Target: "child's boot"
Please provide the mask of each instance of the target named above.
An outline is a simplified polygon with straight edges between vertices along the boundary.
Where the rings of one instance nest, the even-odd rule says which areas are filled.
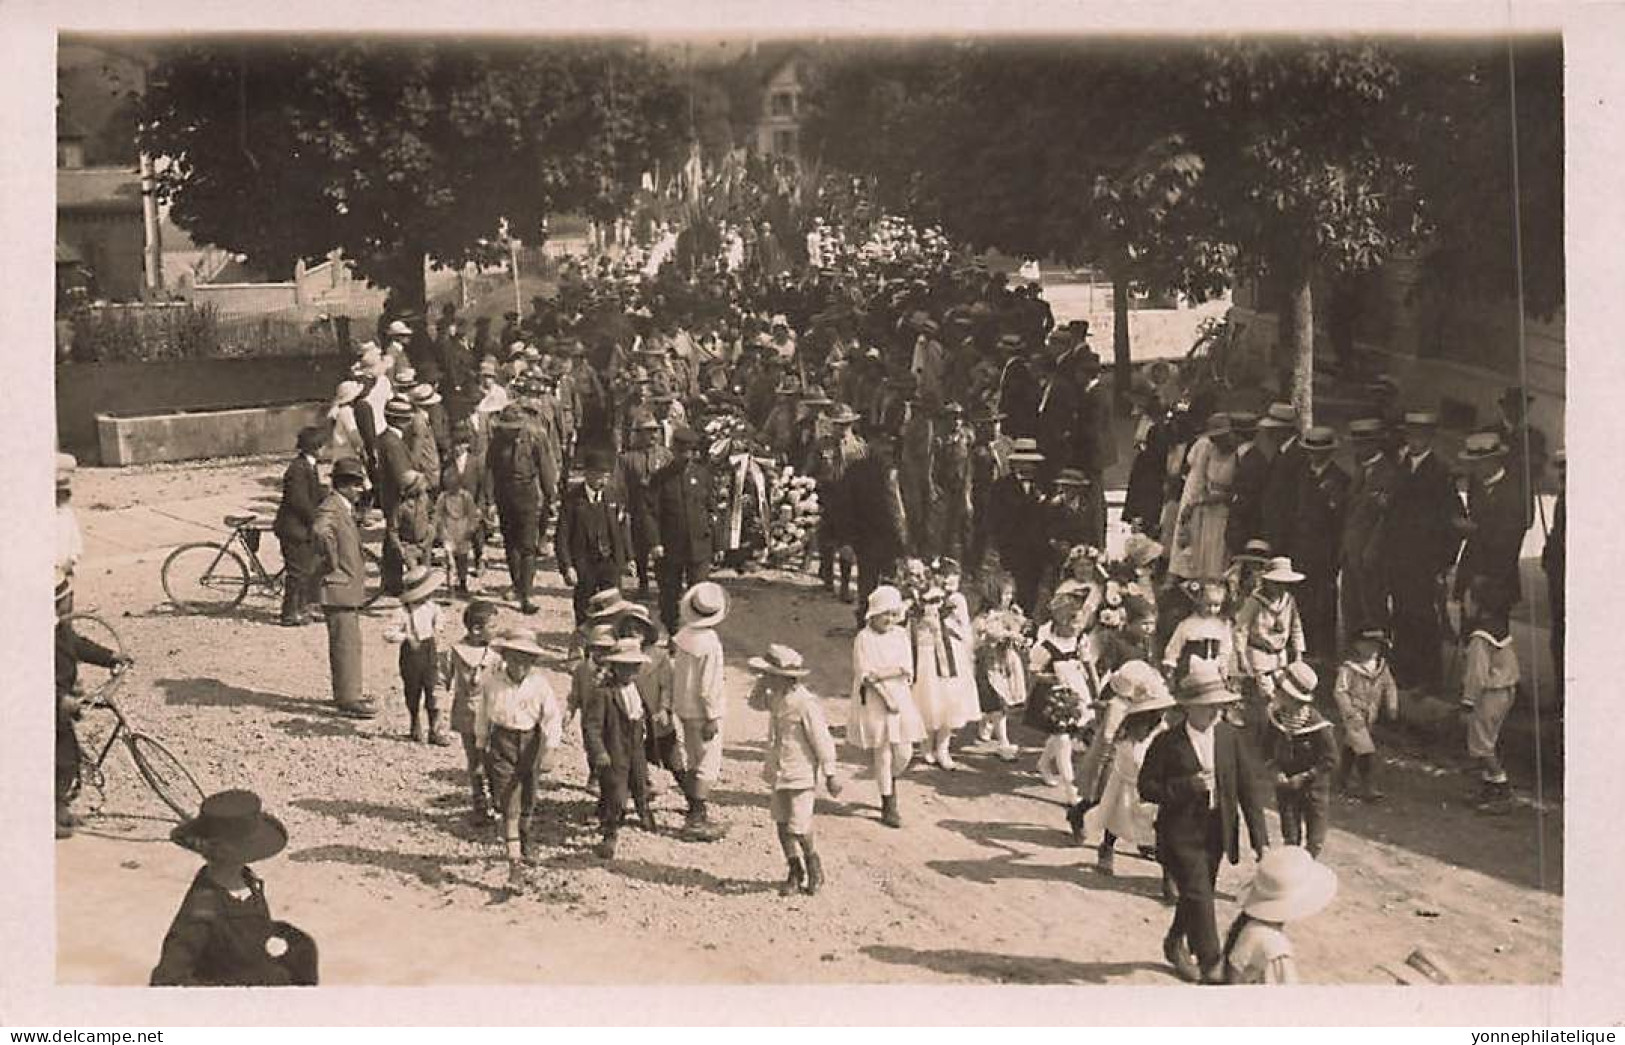
[[[508,890],[515,893],[523,891],[527,885],[523,861],[510,861],[507,883]]]
[[[469,822],[474,825],[480,825],[486,823],[490,818],[491,812],[486,790],[486,786],[483,774],[476,773],[471,776],[470,790],[471,794],[471,811],[469,815]]]
[[[444,730],[438,712],[432,710],[428,713],[429,731],[429,741],[432,745],[442,747],[450,746],[452,742]]]
[[[807,856],[806,864],[807,872],[806,882],[803,888],[803,892],[808,895],[816,895],[824,885],[825,881],[820,854],[812,853]]]
[[[1110,877],[1114,876],[1114,868],[1115,846],[1103,841],[1097,848],[1097,871],[1104,876]]]
[[[1382,801],[1385,797],[1384,793],[1375,785],[1375,754],[1363,755],[1360,768],[1362,781],[1362,787],[1361,796],[1365,801],[1374,802]]]
[[[882,808],[881,822],[886,826],[893,828],[900,828],[902,823],[898,809],[897,796],[893,794],[881,796]]]
[[[425,741],[425,735],[422,723],[417,713],[413,712],[410,717],[409,737],[412,742],[419,743]]]
[[[705,842],[718,841],[726,835],[726,828],[710,818],[706,800],[702,798],[695,798],[690,812],[691,822],[684,830],[691,840]]]
[[[1066,816],[1074,844],[1082,845],[1085,838],[1085,819],[1091,804],[1086,800],[1080,799],[1069,807]]]
[[[617,833],[612,831],[606,833],[594,850],[595,855],[604,860],[614,860],[617,844]]]
[[[1512,796],[1509,782],[1504,781],[1485,781],[1483,797],[1476,806],[1478,812],[1488,815],[1504,815],[1512,812]]]
[[[787,875],[785,881],[779,887],[779,896],[791,896],[801,889],[806,878],[806,869],[801,858],[789,858]]]

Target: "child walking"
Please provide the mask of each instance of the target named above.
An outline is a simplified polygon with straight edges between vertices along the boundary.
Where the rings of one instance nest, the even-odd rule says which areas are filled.
[[[818,782],[822,778],[831,797],[839,797],[843,783],[836,774],[836,748],[819,700],[802,682],[809,672],[798,652],[789,647],[773,643],[761,657],[749,658],[748,665],[758,677],[750,699],[751,706],[770,715],[763,777],[771,789],[771,812],[789,871],[779,893],[785,897],[800,891],[808,895],[816,895],[825,883],[822,862],[815,845],[813,826]]]
[[[489,646],[502,656],[502,668],[488,672],[481,686],[475,721],[476,744],[483,756],[494,803],[502,819],[503,834],[509,865],[509,888],[517,891],[525,886],[524,865],[536,858],[527,822],[535,800],[537,769],[545,753],[557,747],[562,729],[563,713],[550,686],[535,668],[544,652],[527,630],[508,629],[494,637]]]
[[[901,828],[894,778],[908,767],[914,744],[927,736],[912,695],[913,657],[909,633],[901,624],[906,608],[901,594],[895,586],[880,585],[870,593],[865,610],[865,625],[855,636],[853,648],[853,681],[850,696],[855,705],[847,733],[853,745],[869,754],[880,796],[883,825]]]
[[[971,662],[969,613],[962,596],[951,602],[945,590],[933,584],[923,592],[909,614],[915,664],[913,696],[928,736],[924,760],[951,772],[959,767],[951,756],[950,745],[954,732],[976,718],[979,710],[974,697],[974,670]]]
[[[1306,650],[1302,621],[1291,587],[1304,579],[1304,575],[1294,570],[1290,558],[1278,556],[1271,559],[1267,569],[1258,576],[1258,588],[1243,602],[1236,619],[1236,644],[1240,647],[1239,670],[1245,682],[1242,686],[1244,717],[1255,742],[1262,743],[1266,737],[1268,713],[1273,701],[1276,675],[1286,666],[1303,658]]]
[[[1497,751],[1501,728],[1514,701],[1521,674],[1509,624],[1510,600],[1503,587],[1487,576],[1475,577],[1466,590],[1463,610],[1472,630],[1468,638],[1463,675],[1461,705],[1467,716],[1467,752],[1479,768],[1481,785],[1477,797],[1477,811],[1497,816],[1511,811],[1510,783]]]
[[[1265,753],[1267,766],[1273,776],[1283,837],[1287,845],[1304,845],[1312,857],[1318,857],[1327,836],[1331,781],[1336,770],[1338,751],[1330,723],[1312,706],[1319,677],[1307,663],[1298,660],[1288,665],[1278,676],[1275,701],[1270,712],[1270,730]]]
[[[726,827],[711,818],[707,804],[710,791],[719,778],[723,759],[723,720],[725,708],[723,647],[715,629],[727,615],[726,592],[715,582],[704,581],[694,585],[683,596],[679,605],[681,626],[673,640],[674,708],[681,723],[683,746],[687,758],[688,808],[684,831],[690,840],[709,842],[721,839],[726,834]]]
[[[1333,696],[1338,715],[1341,754],[1337,785],[1339,792],[1348,792],[1351,773],[1357,770],[1360,780],[1359,797],[1366,801],[1380,801],[1384,796],[1375,783],[1376,746],[1370,729],[1384,712],[1392,720],[1397,720],[1399,711],[1397,686],[1387,663],[1388,635],[1383,629],[1365,629],[1355,638],[1349,655],[1340,666],[1334,685]]]
[[[636,635],[616,640],[614,647],[603,655],[604,671],[588,694],[582,709],[582,730],[584,743],[600,783],[599,815],[602,838],[594,853],[606,861],[614,858],[628,796],[633,802],[643,829],[653,833],[657,828],[648,799],[645,749],[647,710],[635,681],[641,668],[649,662]]]
[[[475,735],[475,703],[487,672],[496,668],[502,657],[489,647],[491,625],[497,614],[496,604],[475,599],[463,610],[465,636],[442,656],[441,680],[452,693],[451,728],[462,740],[472,801],[470,823],[477,824],[488,822],[493,816],[487,779]]]
[[[1158,672],[1145,662],[1130,662],[1112,676],[1108,684],[1116,699],[1122,701],[1122,718],[1111,740],[1111,759],[1099,804],[1102,839],[1097,849],[1097,869],[1102,875],[1113,876],[1116,844],[1120,839],[1135,847],[1141,855],[1155,860],[1155,805],[1141,800],[1138,789],[1139,773],[1152,740],[1163,730],[1166,713],[1176,705],[1173,697]],[[1163,897],[1172,900],[1172,880],[1163,870]]]
[[[686,764],[680,726],[673,704],[673,664],[668,650],[664,631],[646,608],[640,605],[633,605],[624,613],[615,627],[615,637],[636,636],[649,662],[641,667],[635,681],[648,712],[646,727],[646,760],[649,765],[666,769],[684,793],[688,793]],[[648,789],[652,797],[660,792],[651,784]]]
[[[1077,627],[1083,604],[1073,595],[1058,595],[1050,600],[1049,620],[1040,626],[1028,662],[1035,682],[1025,718],[1026,724],[1046,733],[1046,741],[1036,769],[1047,785],[1060,787],[1070,820],[1081,815],[1077,808],[1080,801],[1073,766],[1074,736],[1092,717],[1092,704],[1095,690],[1085,658],[1087,637]]]
[[[1285,933],[1286,924],[1311,916],[1326,907],[1337,893],[1336,873],[1316,861],[1306,849],[1291,845],[1270,848],[1257,863],[1254,880],[1242,900],[1242,912],[1228,930],[1224,944],[1224,983],[1242,985],[1294,985],[1300,980],[1291,939]]]
[[[1227,588],[1222,582],[1208,581],[1201,584],[1192,614],[1178,622],[1164,650],[1163,659],[1164,670],[1177,685],[1189,671],[1192,660],[1198,659],[1214,663],[1224,677],[1228,678],[1236,673],[1235,626],[1225,615]]]
[[[398,663],[410,720],[409,737],[414,742],[427,741],[437,746],[449,746],[451,741],[442,729],[436,694],[438,668],[435,635],[440,619],[440,608],[431,598],[438,588],[438,577],[426,564],[420,564],[411,568],[404,576],[401,604],[391,625],[384,632],[385,641],[400,644]],[[427,738],[419,710],[426,710],[428,723]]]
[[[1008,574],[1003,574],[997,586],[998,598],[973,621],[978,699],[983,716],[979,732],[983,742],[995,742],[997,758],[1008,763],[1018,759],[1019,749],[1010,740],[1008,730],[1008,711],[1025,704],[1028,690],[1026,657],[1031,641],[1027,634],[1028,620],[1014,601],[1014,585]]]
[[[479,502],[485,480],[482,461],[472,452],[472,431],[466,420],[458,422],[452,433],[452,452],[442,476],[442,491],[434,504],[434,535],[446,551],[448,574],[454,574],[454,592],[467,597],[471,563],[476,580],[481,570],[483,516]]]

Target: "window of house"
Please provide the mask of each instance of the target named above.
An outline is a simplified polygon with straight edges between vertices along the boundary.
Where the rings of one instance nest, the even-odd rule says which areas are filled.
[[[774,91],[770,99],[770,110],[773,116],[782,117],[793,116],[795,111],[795,101],[794,94],[789,91]]]

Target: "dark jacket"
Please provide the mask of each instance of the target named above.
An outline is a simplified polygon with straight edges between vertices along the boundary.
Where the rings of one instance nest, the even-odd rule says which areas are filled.
[[[654,540],[673,561],[685,563],[710,563],[714,552],[712,475],[709,466],[695,457],[686,462],[675,460],[657,472],[652,482],[652,499],[654,507]]]
[[[1475,576],[1487,576],[1495,580],[1515,602],[1522,591],[1518,565],[1525,528],[1522,491],[1509,471],[1502,479],[1488,487],[1475,479],[1469,491],[1469,516],[1474,528],[1469,534],[1462,552],[1457,578],[1458,596]]]
[[[1332,461],[1318,477],[1306,466],[1300,476],[1292,527],[1288,539],[1294,566],[1312,578],[1324,578],[1335,574],[1339,564],[1343,529],[1351,480],[1341,467]]]
[[[623,451],[619,456],[618,475],[622,501],[628,511],[633,547],[641,554],[653,545],[656,528],[654,517],[653,478],[672,461],[671,453],[663,447],[652,447]]]
[[[1342,558],[1346,569],[1375,570],[1380,566],[1386,520],[1398,479],[1398,471],[1390,458],[1383,456],[1370,465],[1356,461],[1356,470],[1349,490],[1348,507],[1342,538]]]
[[[606,488],[597,504],[590,503],[585,484],[572,487],[566,495],[560,511],[555,542],[555,552],[560,573],[587,565],[612,564],[617,577],[622,572],[629,557],[626,510],[614,490]]]
[[[323,497],[324,490],[317,468],[304,454],[299,454],[290,464],[283,475],[281,500],[273,524],[273,532],[280,540],[301,542],[311,540],[316,510]]]
[[[1078,394],[1078,416],[1074,431],[1075,446],[1074,464],[1096,480],[1105,470],[1117,464],[1118,455],[1113,424],[1113,402],[1111,390],[1103,379],[1096,379],[1091,387],[1083,387]]]
[[[1037,417],[1037,439],[1040,451],[1046,455],[1045,465],[1053,470],[1074,465],[1076,461],[1077,425],[1079,421],[1080,396],[1076,383],[1067,375],[1059,374],[1052,379],[1047,389],[1040,393]]]
[[[1226,548],[1232,556],[1241,552],[1247,541],[1264,536],[1264,502],[1273,459],[1256,447],[1248,446],[1238,450],[1231,488],[1231,502],[1226,524]]]
[[[163,941],[160,960],[150,975],[151,986],[292,986],[317,984],[317,956],[314,941],[291,926],[271,920],[262,880],[245,868],[244,879],[251,891],[248,898],[240,901],[212,881],[204,868],[197,873]],[[272,935],[280,935],[290,943],[287,952],[279,958],[267,954],[266,943]]]
[[[1157,804],[1156,833],[1159,850],[1197,852],[1207,846],[1209,803],[1207,790],[1201,786],[1200,764],[1182,723],[1155,737],[1148,749],[1137,782],[1142,800]],[[1214,724],[1214,769],[1221,842],[1224,854],[1232,864],[1239,863],[1240,819],[1245,819],[1254,851],[1269,843],[1264,811],[1265,792],[1256,755],[1234,727],[1222,719]]]
[[[56,625],[54,647],[55,690],[58,698],[71,695],[77,686],[79,663],[86,663],[105,668],[112,668],[116,661],[116,653],[95,642],[78,635],[67,620],[59,620]]]
[[[405,474],[413,468],[412,454],[401,431],[394,428],[387,428],[377,436],[376,444],[377,462],[376,491],[379,508],[388,516],[392,516],[399,501]]]
[[[1297,440],[1293,439],[1289,445],[1276,454],[1270,463],[1264,491],[1262,512],[1263,536],[1270,542],[1276,555],[1287,555],[1296,559],[1299,553],[1291,546],[1300,485],[1308,468],[1307,455]]]
[[[471,447],[464,466],[459,470],[454,453],[448,454],[444,461],[441,476],[441,488],[444,493],[467,491],[477,505],[482,507],[488,503],[490,498],[489,475],[484,455]]]
[[[1329,787],[1338,762],[1337,744],[1332,726],[1319,712],[1311,708],[1309,718],[1301,727],[1290,728],[1280,722],[1273,710],[1270,715],[1266,759],[1266,764],[1272,775],[1279,774],[1288,777],[1288,786],[1294,788],[1312,787],[1321,789]]]
[[[486,459],[493,501],[505,509],[533,509],[541,504],[544,493],[550,501],[556,492],[557,475],[552,459],[525,429],[498,428],[493,431]]]
[[[589,760],[596,766],[601,755],[607,754],[614,765],[624,765],[643,755],[648,709],[643,707],[644,716],[635,722],[628,718],[616,688],[613,683],[592,685],[586,689],[581,710],[581,721],[583,740]]]
[[[1429,454],[1414,470],[1403,456],[1396,465],[1393,490],[1382,533],[1382,551],[1387,567],[1397,575],[1421,575],[1432,579],[1442,573],[1452,564],[1459,542],[1455,527],[1460,511],[1449,473],[1436,451]]]
[[[851,465],[844,476],[846,527],[843,538],[859,557],[878,563],[894,559],[903,554],[906,520],[901,517],[900,488],[894,487],[895,475],[890,478],[878,459],[866,458]]]
[[[1049,530],[1043,523],[1049,512],[1035,494],[1023,491],[1019,479],[1012,473],[993,483],[988,500],[988,530],[992,543],[999,553],[1003,567],[1019,577],[1023,571],[1038,571],[1051,555],[1048,543]]]

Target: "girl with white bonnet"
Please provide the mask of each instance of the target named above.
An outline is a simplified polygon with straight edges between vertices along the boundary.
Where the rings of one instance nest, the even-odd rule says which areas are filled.
[[[865,625],[854,637],[852,699],[848,735],[853,745],[869,754],[880,794],[883,823],[889,827],[901,827],[894,778],[908,767],[914,744],[926,738],[926,731],[913,696],[913,651],[908,630],[901,625],[906,607],[898,588],[881,584],[870,593],[865,612]]]

